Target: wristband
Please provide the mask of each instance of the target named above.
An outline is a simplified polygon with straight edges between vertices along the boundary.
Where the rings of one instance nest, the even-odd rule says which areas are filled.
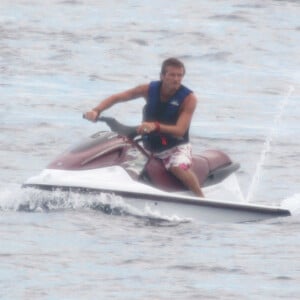
[[[161,132],[160,131],[160,124],[158,122],[154,122],[155,127],[155,131]]]

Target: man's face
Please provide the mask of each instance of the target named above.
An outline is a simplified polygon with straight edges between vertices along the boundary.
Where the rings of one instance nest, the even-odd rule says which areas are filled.
[[[161,80],[162,80],[165,87],[172,90],[176,90],[180,87],[184,74],[184,69],[180,67],[179,67],[170,66],[166,67],[166,73],[161,75]]]

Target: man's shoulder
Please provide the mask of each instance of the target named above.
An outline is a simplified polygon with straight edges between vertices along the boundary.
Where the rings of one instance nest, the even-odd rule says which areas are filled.
[[[192,91],[188,94],[187,94],[186,98],[185,96],[184,102],[197,102],[197,98],[193,91]]]
[[[193,93],[193,90],[188,87],[184,85],[181,85],[180,89],[182,92],[183,93],[188,96],[189,94]]]
[[[177,97],[179,98],[181,103],[184,104],[188,99],[193,98],[195,97],[193,91],[187,87],[183,85],[182,84],[176,94],[176,98]]]

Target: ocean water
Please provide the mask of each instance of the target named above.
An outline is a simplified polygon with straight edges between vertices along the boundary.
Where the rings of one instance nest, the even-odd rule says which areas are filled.
[[[300,162],[300,127],[299,123],[300,77],[300,2],[295,0],[237,1],[178,1],[154,0],[150,2],[129,0],[98,1],[94,0],[69,1],[1,0],[0,7],[0,231],[0,299],[299,299],[300,265]],[[198,220],[156,220],[146,215],[111,215],[103,213],[88,196],[73,195],[67,198],[54,194],[43,194],[22,190],[21,185],[29,177],[38,173],[58,154],[71,145],[99,130],[108,129],[102,124],[90,123],[82,119],[82,112],[87,111],[108,95],[158,78],[161,61],[170,56],[177,56],[185,62],[187,73],[183,82],[195,91],[199,101],[191,129],[193,151],[198,152],[207,148],[220,148],[241,164],[237,177],[246,202],[280,206],[291,210],[293,216],[248,224],[207,224]],[[131,125],[140,123],[143,103],[142,99],[111,108],[105,115],[111,115]],[[96,204],[115,199],[113,195],[100,195]]]

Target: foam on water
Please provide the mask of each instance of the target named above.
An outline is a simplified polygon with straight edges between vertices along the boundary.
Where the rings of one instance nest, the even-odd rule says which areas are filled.
[[[85,210],[96,210],[101,211],[107,214],[118,215],[128,215],[137,217],[148,218],[173,222],[186,222],[191,220],[189,219],[180,218],[176,215],[170,216],[163,215],[157,210],[153,210],[147,206],[142,210],[136,208],[130,205],[120,196],[107,193],[83,193],[69,192],[60,190],[50,191],[40,190],[32,188],[28,188],[24,189],[18,185],[12,185],[11,187],[0,189],[0,211],[45,212],[51,212],[63,210],[74,210],[78,211]]]
[[[300,213],[300,193],[296,193],[298,194],[294,194],[294,195],[283,200],[281,204],[282,208],[289,209],[293,216],[294,215],[299,215]]]

